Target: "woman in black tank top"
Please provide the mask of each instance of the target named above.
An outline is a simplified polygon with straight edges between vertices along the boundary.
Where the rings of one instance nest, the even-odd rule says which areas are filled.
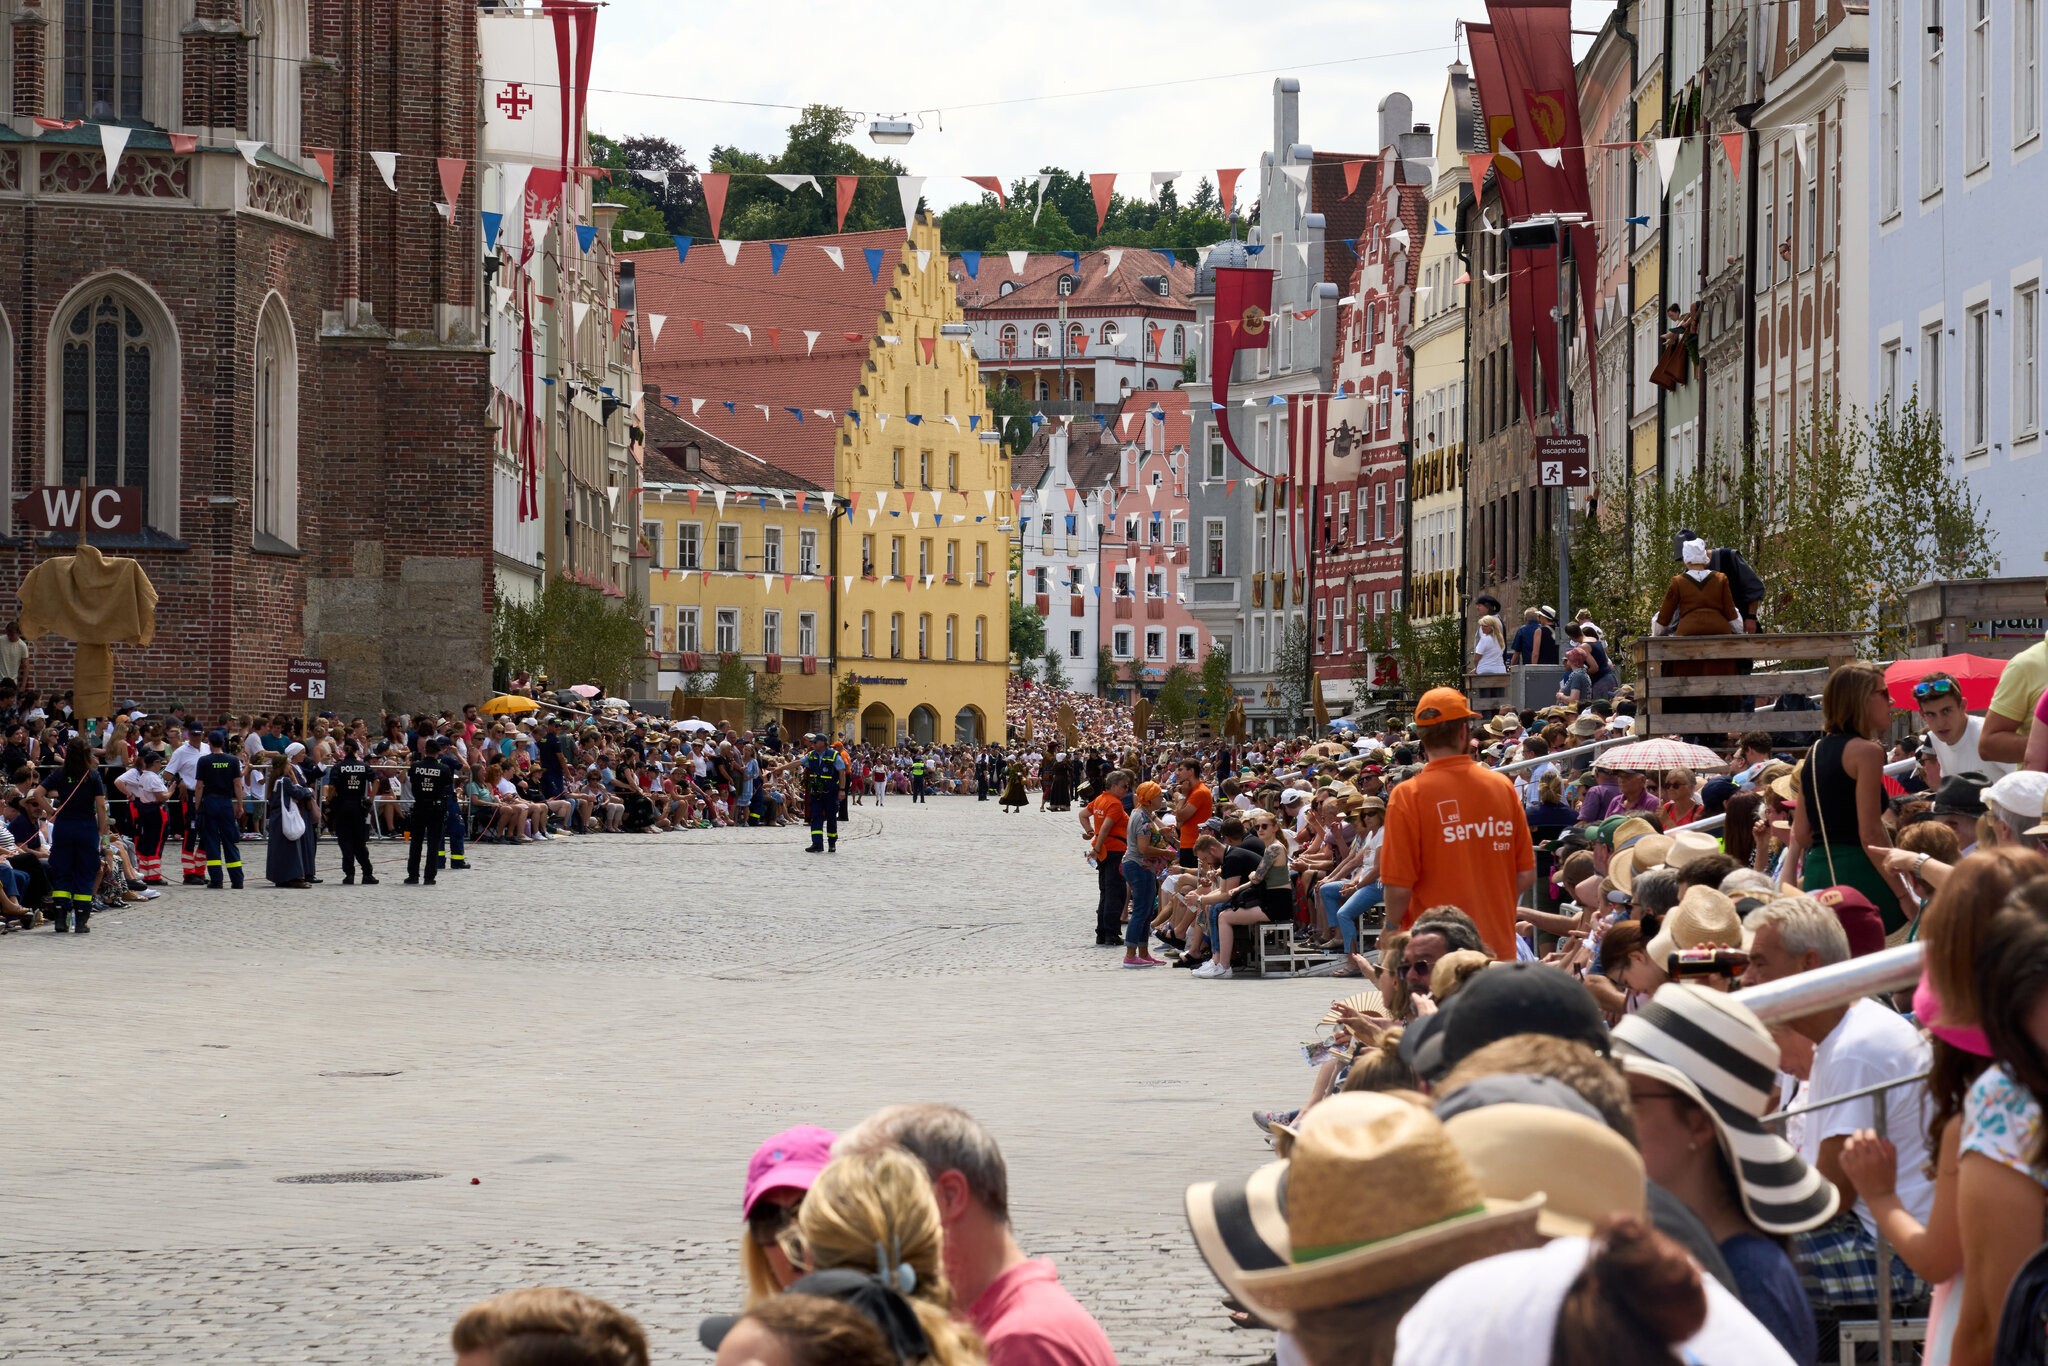
[[[1888,937],[1904,928],[1908,920],[1893,889],[1867,855],[1866,846],[1889,847],[1890,839],[1882,824],[1884,751],[1879,739],[1890,726],[1891,708],[1880,667],[1870,661],[1854,661],[1831,674],[1822,697],[1826,731],[1802,764],[1800,803],[1796,809],[1792,842],[1794,851],[1806,851],[1796,871],[1801,888],[1810,892],[1837,886],[1851,887],[1866,896],[1880,913]],[[1789,864],[1780,876],[1788,879],[1796,872]]]

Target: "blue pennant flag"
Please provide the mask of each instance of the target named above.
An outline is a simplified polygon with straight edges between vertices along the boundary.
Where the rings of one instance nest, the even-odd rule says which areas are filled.
[[[761,510],[766,511],[768,507],[768,497],[765,495],[761,495],[758,500],[759,506]]]
[[[556,377],[548,376],[541,377],[544,384],[551,386],[556,383]]]
[[[497,241],[502,224],[503,214],[484,210],[480,215],[483,238],[486,251],[495,253]]]
[[[692,242],[686,238],[675,238],[674,243],[679,259],[679,263],[686,264],[688,251]]]
[[[1432,218],[1432,231],[1433,235],[1452,235],[1451,230],[1439,221]]]
[[[1647,226],[1649,222],[1649,215],[1634,215],[1626,218],[1626,222],[1633,225],[1642,226]]]
[[[729,414],[736,415],[736,402],[731,400],[721,401],[723,407],[727,410]]]
[[[1355,258],[1359,256],[1356,244],[1358,239],[1354,237],[1350,238],[1340,239]]]
[[[771,258],[771,274],[778,275],[787,249],[787,243],[769,243]]]
[[[976,523],[980,523],[986,519],[984,515],[977,515],[973,518]]]
[[[970,415],[968,420],[969,422],[969,431],[974,432],[978,430],[978,424],[980,420],[979,415]]]
[[[671,404],[673,410],[679,412],[679,408],[681,397],[676,395],[671,395],[666,397]]]
[[[1285,406],[1285,396],[1275,394],[1269,397],[1265,406]]]
[[[1210,405],[1212,412],[1220,412],[1225,410],[1226,404],[1213,402]]]
[[[981,251],[970,251],[964,250],[959,253],[963,266],[970,277],[978,280],[978,270],[982,255]]]
[[[1070,260],[1078,273],[1081,267],[1081,253],[1077,251],[1062,251],[1055,254]]]
[[[1154,249],[1164,259],[1169,269],[1178,264],[1178,257],[1172,249]]]
[[[604,396],[616,399],[617,396],[615,390],[609,386],[599,386],[599,390]]]
[[[902,515],[900,511],[892,511],[888,514],[893,518],[898,518]]]
[[[804,410],[799,407],[785,407],[785,411],[793,415],[800,424],[805,423],[805,415]]]
[[[859,413],[854,410],[847,410],[846,415],[853,423],[857,430],[861,425],[861,421]]]
[[[1041,414],[1032,414],[1029,420],[1031,425],[1034,429],[1046,420],[1045,416]]]
[[[879,276],[885,255],[885,249],[872,247],[862,249],[870,272],[872,283],[879,283]]]
[[[593,250],[596,238],[597,230],[594,226],[578,224],[575,229],[580,251],[586,254]]]
[[[922,414],[904,414],[905,420],[911,425],[916,426],[921,425],[922,419]]]
[[[1264,243],[1251,244],[1247,243],[1244,248],[1247,254],[1255,257],[1264,251]]]

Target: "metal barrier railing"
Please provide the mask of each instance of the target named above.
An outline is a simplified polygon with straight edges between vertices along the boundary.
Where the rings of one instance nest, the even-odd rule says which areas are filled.
[[[1547,763],[1553,763],[1578,756],[1597,753],[1619,745],[1638,742],[1639,737],[1632,735],[1618,736],[1531,759],[1518,761],[1498,767],[1494,771],[1504,774],[1511,774],[1533,769]]]
[[[1681,830],[1713,831],[1721,829],[1725,823],[1725,814],[1717,814],[1688,824],[1674,827],[1664,833],[1674,834]],[[1916,758],[1894,762],[1886,765],[1883,770],[1885,776],[1899,776],[1917,767],[1919,762]]]

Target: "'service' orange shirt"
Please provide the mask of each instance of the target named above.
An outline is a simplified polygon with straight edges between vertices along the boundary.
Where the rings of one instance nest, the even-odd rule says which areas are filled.
[[[1534,851],[1523,807],[1510,780],[1477,764],[1469,755],[1432,759],[1420,773],[1396,786],[1389,797],[1381,859],[1381,876],[1384,886],[1409,888],[1412,894],[1400,928],[1408,928],[1424,910],[1443,905],[1455,906],[1473,919],[1495,958],[1513,962],[1519,874],[1535,870]]]

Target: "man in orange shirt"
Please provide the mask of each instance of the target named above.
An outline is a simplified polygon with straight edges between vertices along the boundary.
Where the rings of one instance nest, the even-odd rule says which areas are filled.
[[[1202,780],[1202,766],[1198,760],[1191,759],[1182,761],[1178,769],[1179,789],[1183,795],[1174,808],[1179,842],[1178,865],[1187,868],[1196,868],[1195,842],[1203,832],[1202,827],[1214,814],[1214,799],[1211,790]]]
[[[1388,799],[1381,865],[1387,923],[1406,929],[1423,910],[1442,905],[1455,906],[1473,919],[1493,956],[1508,963],[1516,960],[1515,911],[1520,895],[1535,884],[1535,857],[1523,807],[1509,779],[1479,766],[1470,755],[1471,726],[1477,719],[1463,694],[1449,687],[1427,690],[1414,711],[1427,762],[1423,770],[1394,788]]]
[[[1097,946],[1122,944],[1121,920],[1127,891],[1121,869],[1126,848],[1129,813],[1125,802],[1132,788],[1133,774],[1121,768],[1108,775],[1106,791],[1091,801],[1085,811],[1090,847],[1087,857],[1096,863],[1098,875]]]

